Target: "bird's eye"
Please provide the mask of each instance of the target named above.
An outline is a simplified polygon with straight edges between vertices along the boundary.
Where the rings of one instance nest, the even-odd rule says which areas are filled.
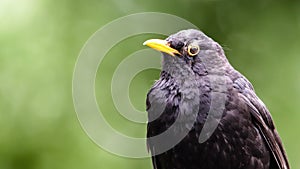
[[[193,45],[189,45],[188,48],[188,53],[190,56],[194,56],[198,54],[200,50],[199,46]]]

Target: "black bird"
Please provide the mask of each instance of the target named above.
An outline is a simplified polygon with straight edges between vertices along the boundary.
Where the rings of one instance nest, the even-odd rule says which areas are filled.
[[[143,44],[162,52],[163,52],[162,70],[159,78],[152,87],[147,96],[148,125],[147,129],[148,147],[151,152],[154,169],[290,169],[288,160],[280,138],[276,130],[270,114],[263,102],[257,97],[251,83],[240,73],[231,66],[227,59],[221,46],[199,30],[190,29],[181,31],[170,36],[166,40],[150,39]]]

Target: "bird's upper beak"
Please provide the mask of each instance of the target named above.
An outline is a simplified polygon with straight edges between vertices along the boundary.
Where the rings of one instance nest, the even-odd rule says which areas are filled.
[[[170,48],[170,43],[165,40],[157,39],[151,39],[146,41],[142,44],[145,45],[146,45],[154,49],[168,54],[172,56],[175,56],[175,54],[181,55],[179,51],[171,47]]]

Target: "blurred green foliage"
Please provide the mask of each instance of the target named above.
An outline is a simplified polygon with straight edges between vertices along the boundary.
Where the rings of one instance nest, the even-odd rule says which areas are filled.
[[[74,111],[72,99],[72,73],[79,52],[86,41],[94,32],[102,26],[119,17],[133,13],[151,11],[170,13],[186,19],[193,23],[223,46],[230,61],[234,66],[250,79],[259,95],[269,108],[286,148],[292,167],[300,169],[300,164],[298,160],[300,155],[299,135],[300,105],[300,74],[299,70],[300,58],[300,1],[294,0],[279,1],[261,0],[248,1],[242,0],[183,0],[163,1],[155,0],[149,1],[127,0],[72,0],[51,1],[47,0],[0,0],[0,127],[0,169],[64,169],[115,168],[130,169],[134,168],[145,169],[151,169],[150,159],[133,159],[118,157],[101,149],[91,141],[81,128]],[[99,105],[107,112],[106,116],[109,121],[124,133],[140,137],[145,135],[145,125],[137,125],[130,123],[119,123],[125,121],[117,115],[110,96],[110,82],[113,71],[121,60],[135,50],[143,48],[141,44],[146,36],[130,38],[113,49],[104,63],[96,80],[96,89]],[[130,96],[134,105],[140,110],[144,109],[145,94],[158,75],[158,70],[147,70],[137,75],[130,88]]]

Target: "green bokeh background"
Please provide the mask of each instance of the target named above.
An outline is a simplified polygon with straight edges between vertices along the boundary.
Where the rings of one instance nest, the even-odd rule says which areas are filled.
[[[102,150],[89,139],[80,126],[75,113],[72,100],[72,74],[80,50],[89,37],[98,29],[113,20],[122,16],[138,12],[163,12],[173,14],[188,20],[200,28],[223,46],[230,61],[236,68],[249,78],[261,98],[269,108],[286,148],[292,167],[296,169],[300,169],[299,121],[300,117],[300,74],[299,70],[300,56],[300,1],[296,0],[275,1],[267,0],[256,0],[252,1],[240,0],[181,0],[165,1],[153,0],[149,1],[129,0],[63,0],[59,1],[49,0],[0,0],[0,151],[0,169],[93,169],[97,168],[106,169],[112,168],[133,169],[151,169],[150,159],[132,159],[119,157]],[[126,121],[120,117],[113,105],[110,93],[110,83],[112,74],[117,65],[127,56],[134,51],[144,48],[141,44],[145,39],[159,35],[144,35],[129,38],[116,46],[108,55],[100,66],[96,81],[96,92],[99,104],[106,117],[113,127],[128,135],[142,137],[145,133],[145,125],[139,125]],[[131,84],[130,91],[130,96],[135,107],[141,110],[145,109],[144,102],[146,92],[160,73],[156,70],[148,70],[138,74]]]

